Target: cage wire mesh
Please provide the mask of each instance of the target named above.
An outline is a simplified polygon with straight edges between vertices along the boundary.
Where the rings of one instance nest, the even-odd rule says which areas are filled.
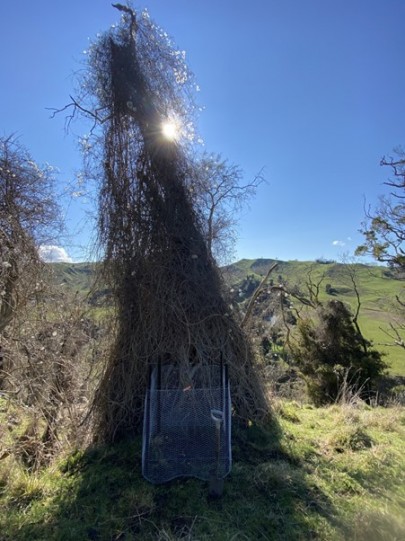
[[[163,364],[151,367],[149,386],[145,398],[142,459],[142,473],[147,480],[155,484],[163,483],[182,476],[191,476],[204,480],[213,478],[222,479],[230,472],[232,463],[231,450],[231,401],[227,369],[226,365],[190,366],[185,372],[184,367]]]

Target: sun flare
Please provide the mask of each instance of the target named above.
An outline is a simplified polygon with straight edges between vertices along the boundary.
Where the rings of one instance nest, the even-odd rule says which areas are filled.
[[[162,123],[161,128],[162,135],[167,139],[171,141],[174,141],[178,139],[180,135],[180,129],[178,123],[173,120],[167,120]]]

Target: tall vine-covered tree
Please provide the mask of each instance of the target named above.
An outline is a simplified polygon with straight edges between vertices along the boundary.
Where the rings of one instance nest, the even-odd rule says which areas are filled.
[[[99,239],[105,263],[104,270],[116,300],[116,337],[93,406],[96,440],[113,441],[140,431],[143,401],[147,386],[148,366],[158,362],[170,362],[178,365],[182,374],[191,365],[218,364],[222,358],[229,364],[235,412],[243,419],[255,419],[267,413],[267,403],[260,376],[257,371],[249,342],[233,317],[223,293],[221,278],[207,245],[203,227],[190,195],[190,156],[187,152],[187,142],[192,136],[192,77],[184,61],[184,54],[173,47],[166,33],[151,20],[147,12],[137,15],[131,8],[117,4],[116,8],[122,12],[121,22],[100,37],[89,51],[89,69],[82,85],[82,94],[70,104],[74,114],[80,112],[92,119],[99,178]]]

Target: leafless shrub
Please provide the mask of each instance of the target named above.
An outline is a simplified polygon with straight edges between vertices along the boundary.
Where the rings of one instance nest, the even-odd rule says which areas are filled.
[[[4,395],[27,409],[27,418],[32,420],[13,448],[13,452],[22,458],[24,463],[31,468],[35,468],[46,462],[57,452],[64,447],[79,444],[86,435],[80,427],[88,409],[89,399],[100,376],[99,363],[94,357],[96,346],[100,349],[100,331],[86,314],[86,306],[77,296],[73,298],[59,292],[49,285],[41,298],[32,301],[9,326],[3,340],[3,351],[5,355],[4,373],[7,384],[4,389]]]
[[[52,285],[49,265],[42,262],[38,254],[38,247],[49,240],[59,230],[58,209],[53,192],[53,169],[49,166],[40,167],[32,159],[26,150],[12,137],[0,138],[0,385],[3,395],[30,409],[30,424],[16,443],[13,451],[31,468],[36,467],[60,445],[60,434],[67,434],[67,426],[77,426],[78,415],[76,406],[85,394],[87,365],[81,360],[89,354],[83,307],[78,299],[69,299]]]
[[[41,288],[42,265],[37,252],[37,247],[57,225],[57,206],[53,197],[53,172],[50,166],[40,167],[33,161],[28,153],[12,136],[0,138],[0,336],[19,309],[25,305],[33,293]],[[1,367],[0,369],[0,386],[1,384]]]
[[[238,166],[231,164],[220,156],[204,153],[202,157],[194,161],[189,179],[191,183],[189,188],[194,206],[200,214],[208,251],[219,263],[223,264],[227,262],[233,254],[236,240],[236,228],[240,212],[246,205],[251,197],[255,195],[257,188],[265,181],[261,171],[251,182],[243,184],[243,172]]]

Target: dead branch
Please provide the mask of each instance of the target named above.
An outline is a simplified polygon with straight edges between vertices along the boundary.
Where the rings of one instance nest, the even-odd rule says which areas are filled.
[[[278,265],[278,263],[274,263],[269,269],[265,276],[263,278],[259,285],[254,292],[248,304],[245,315],[241,323],[241,328],[245,328],[250,319],[253,307],[260,293],[264,287],[271,273]]]

